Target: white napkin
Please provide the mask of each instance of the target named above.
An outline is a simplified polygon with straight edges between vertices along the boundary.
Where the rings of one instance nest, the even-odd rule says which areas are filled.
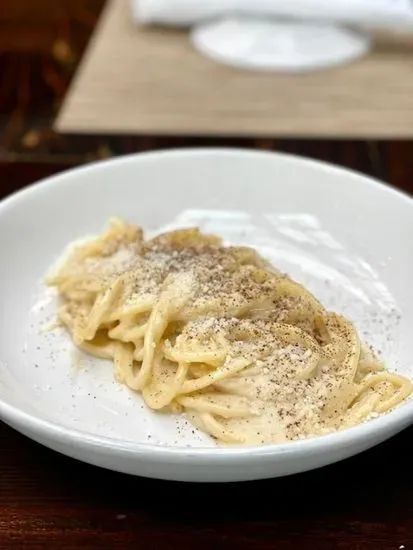
[[[234,3],[230,0],[132,0],[132,6],[134,18],[140,23],[145,24],[157,24],[171,26],[180,26],[185,27],[204,20],[225,14],[229,7]]]
[[[354,23],[365,25],[390,27],[397,26],[412,26],[413,20],[413,4],[408,0],[258,0],[131,0],[134,19],[141,24],[187,27],[205,20],[229,15],[240,14],[251,16],[289,16],[307,19],[321,19],[330,21]]]

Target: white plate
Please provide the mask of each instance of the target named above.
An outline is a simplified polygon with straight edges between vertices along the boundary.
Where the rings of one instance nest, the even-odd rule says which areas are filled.
[[[370,40],[365,34],[330,24],[305,23],[292,21],[241,17],[229,17],[221,20],[203,23],[194,27],[191,32],[192,43],[201,53],[218,62],[243,69],[263,71],[288,72],[307,72],[342,65],[364,56],[370,50]]]
[[[413,284],[413,200],[395,190],[357,174],[325,164],[284,155],[248,151],[211,149],[177,151],[134,155],[82,167],[48,179],[10,197],[0,204],[0,415],[3,420],[27,436],[55,450],[89,463],[132,474],[168,479],[194,481],[236,481],[281,476],[316,468],[351,456],[391,437],[413,421],[413,402],[409,402],[388,415],[340,433],[283,445],[233,449],[218,448],[206,437],[196,432],[182,419],[151,412],[144,407],[140,397],[114,382],[111,363],[81,358],[81,367],[76,369],[70,339],[62,330],[46,331],[56,311],[55,297],[41,284],[45,272],[69,242],[100,231],[111,215],[121,216],[153,232],[163,227],[198,224],[204,229],[223,235],[230,242],[251,244],[316,293],[326,305],[348,316],[375,346],[381,349],[390,368],[413,377]]]

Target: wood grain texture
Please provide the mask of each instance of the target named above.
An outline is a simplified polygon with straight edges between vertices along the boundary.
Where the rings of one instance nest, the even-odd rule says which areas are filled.
[[[73,133],[92,132],[203,135],[286,136],[360,138],[413,137],[413,74],[411,66],[413,39],[380,38],[373,54],[360,61],[341,68],[298,76],[253,73],[225,67],[202,56],[191,46],[187,32],[158,29],[140,29],[132,20],[129,0],[110,0],[57,120],[56,127],[61,131]]]
[[[171,550],[195,549],[206,550],[213,548],[231,550],[255,549],[312,550],[350,549],[355,550],[396,550],[403,544],[407,550],[413,545],[413,471],[411,467],[411,429],[388,442],[355,458],[317,471],[286,478],[252,483],[221,485],[211,484],[203,485],[181,484],[130,477],[82,464],[41,447],[3,425],[0,427],[1,459],[0,522],[0,546],[7,549],[97,549],[167,548]]]

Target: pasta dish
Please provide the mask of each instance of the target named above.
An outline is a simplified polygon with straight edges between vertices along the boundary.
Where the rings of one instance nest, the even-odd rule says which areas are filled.
[[[361,341],[353,325],[340,315],[327,311],[317,299],[301,285],[276,269],[251,248],[225,246],[218,237],[201,233],[197,228],[167,232],[149,240],[145,239],[141,228],[114,218],[105,232],[97,238],[74,248],[64,262],[48,277],[48,284],[57,287],[60,299],[59,317],[70,333],[75,345],[91,355],[113,361],[116,380],[142,395],[147,406],[157,412],[185,413],[195,426],[221,443],[252,445],[283,442],[316,436],[347,428],[388,412],[403,402],[412,392],[412,383],[404,377],[388,371],[370,348]]]

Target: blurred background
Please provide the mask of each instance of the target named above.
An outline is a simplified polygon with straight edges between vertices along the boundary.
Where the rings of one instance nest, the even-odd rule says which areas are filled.
[[[56,134],[52,129],[53,121],[57,113],[104,4],[104,0],[18,0],[11,2],[0,2],[0,115],[1,119],[0,142],[0,192],[3,196],[10,191],[47,175],[94,158],[110,154],[107,139],[72,138],[68,140]]]
[[[248,128],[238,134],[233,130],[227,133],[225,105],[221,105],[217,118],[221,127],[203,132],[187,132],[180,125],[180,116],[174,118],[175,131],[170,127],[165,131],[153,129],[149,131],[118,128],[114,131],[88,130],[87,121],[79,132],[72,128],[69,132],[56,129],[55,120],[65,102],[69,90],[105,6],[105,0],[15,0],[0,3],[0,192],[2,197],[13,190],[45,176],[79,164],[124,153],[171,147],[208,145],[229,145],[290,152],[325,160],[356,169],[392,183],[402,189],[409,189],[413,167],[412,143],[410,137],[396,131],[390,140],[388,136],[371,134],[365,139],[348,135],[337,137],[334,126],[331,138],[327,128],[322,135],[294,135],[294,128],[288,132],[272,133],[271,127],[261,134],[254,127],[248,136]],[[210,93],[200,80],[203,68],[213,72],[228,92],[242,86],[259,94],[261,88],[268,95],[274,87],[274,103],[277,103],[276,91],[282,84],[283,75],[259,75],[222,66],[204,58],[200,69],[195,65],[202,56],[187,44],[188,62],[188,90],[198,80],[197,88],[192,91],[192,100],[196,103],[197,93],[209,98]],[[304,75],[290,76],[292,89],[297,91],[311,79],[311,88],[321,92],[335,81],[333,112],[349,106],[350,99],[338,94],[352,86],[345,73],[340,77],[339,68],[308,77]],[[380,79],[380,67],[376,58],[374,68],[363,69],[357,62],[342,71],[357,72],[358,84],[364,92],[351,99],[356,109],[359,98],[368,97],[378,88],[383,89],[390,84],[386,74]],[[126,0],[112,0],[110,10],[120,2],[128,13],[130,31],[156,37],[158,32],[172,44],[177,40],[174,30],[140,31]],[[392,105],[385,97],[387,118],[404,116],[402,109],[410,109],[410,104],[401,106],[399,94]],[[162,70],[162,78],[153,90],[160,96],[168,93],[168,83],[173,74]],[[387,62],[395,55],[393,66],[400,67],[400,48],[395,53],[393,45],[388,52],[383,50],[380,54]],[[397,94],[404,93],[410,102],[411,89],[402,79],[398,79]],[[242,105],[240,96],[237,108],[240,116],[251,108],[254,98]],[[82,79],[93,79],[93,62],[89,59],[89,76],[83,71]],[[180,65],[179,54],[169,54],[169,61]],[[165,109],[174,110],[173,97],[169,97]],[[412,50],[406,46],[406,54],[410,63],[413,58]],[[359,112],[361,124],[354,124],[354,128],[363,126],[363,113]],[[147,70],[152,79],[156,76],[153,69]],[[369,70],[373,76],[375,80],[369,85]],[[116,50],[116,42],[105,46]],[[117,75],[119,89],[124,85]],[[212,90],[211,94],[222,95],[220,91]],[[256,79],[249,87],[249,78]],[[314,107],[310,103],[306,114]],[[155,65],[157,52],[152,56]],[[66,123],[70,116],[66,109]],[[99,76],[110,80],[110,75]],[[103,87],[100,95],[106,95]],[[137,44],[136,56],[140,51]],[[133,89],[127,92],[133,96]],[[186,80],[181,74],[180,81]],[[147,87],[151,91],[149,80]]]

